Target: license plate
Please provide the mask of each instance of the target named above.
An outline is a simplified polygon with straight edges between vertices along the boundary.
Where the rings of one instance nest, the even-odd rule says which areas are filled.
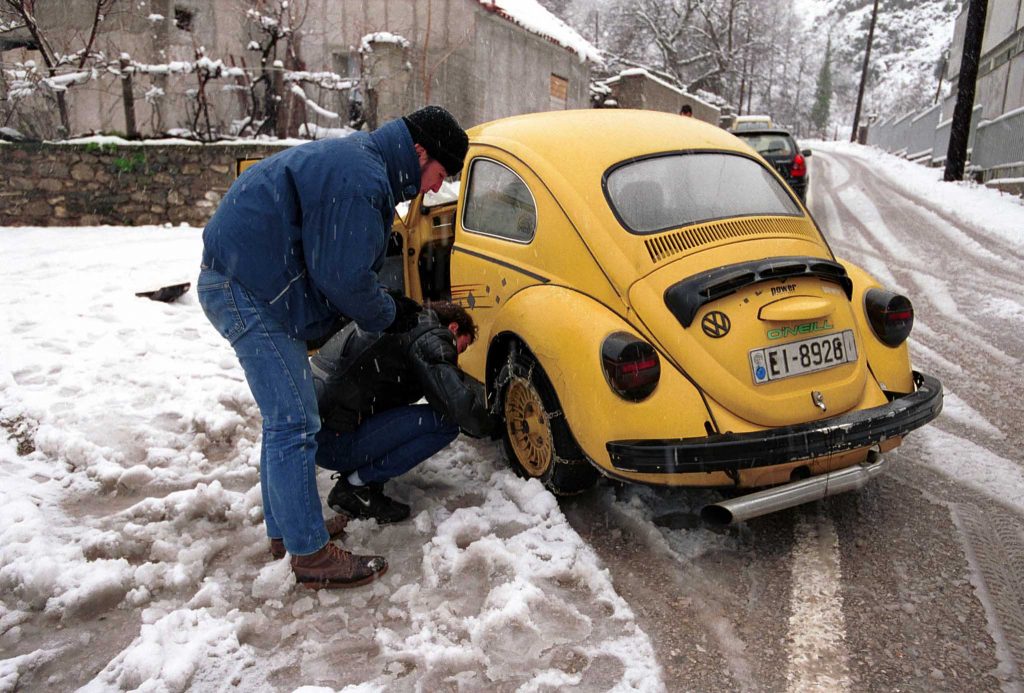
[[[754,383],[760,384],[827,369],[858,360],[853,330],[846,330],[842,332],[819,336],[793,342],[751,350],[749,354]]]

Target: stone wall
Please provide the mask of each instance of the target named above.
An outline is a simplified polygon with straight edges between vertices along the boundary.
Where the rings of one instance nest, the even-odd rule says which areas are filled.
[[[236,162],[240,159],[266,157],[283,149],[287,145],[187,144],[73,144],[8,143],[0,146],[0,226],[70,226],[176,224],[204,225],[235,177]]]

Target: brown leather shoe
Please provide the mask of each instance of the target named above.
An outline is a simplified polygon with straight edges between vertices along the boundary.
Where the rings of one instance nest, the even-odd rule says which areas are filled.
[[[323,548],[313,554],[305,556],[291,556],[291,566],[297,582],[306,587],[314,589],[329,588],[348,588],[363,585],[373,581],[385,573],[388,567],[387,560],[380,556],[370,556],[356,555],[344,550],[329,541]]]
[[[349,520],[347,516],[339,514],[325,520],[325,526],[331,539],[337,538],[344,533]],[[286,551],[282,538],[270,538],[270,552],[274,560],[279,560],[284,558]]]
[[[344,533],[349,522],[350,518],[344,515],[338,514],[325,520],[325,526],[329,535],[332,539],[337,537]]]

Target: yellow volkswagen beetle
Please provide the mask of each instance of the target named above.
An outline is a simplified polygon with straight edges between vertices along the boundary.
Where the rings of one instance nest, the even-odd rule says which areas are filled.
[[[834,255],[820,229],[771,166],[732,134],[692,119],[648,111],[592,110],[533,114],[494,121],[472,129],[460,193],[453,199],[418,200],[396,226],[389,266],[394,280],[416,299],[452,298],[469,309],[479,328],[479,339],[461,356],[460,365],[485,388],[494,411],[504,420],[503,443],[513,467],[561,494],[592,486],[598,475],[641,484],[700,487],[771,488],[705,508],[708,521],[732,522],[858,487],[884,467],[881,454],[899,445],[905,434],[938,416],[943,401],[940,382],[911,369],[906,342],[914,319],[910,300],[886,289],[860,268]]]

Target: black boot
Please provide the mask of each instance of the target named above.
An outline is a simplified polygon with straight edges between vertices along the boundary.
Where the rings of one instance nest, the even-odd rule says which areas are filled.
[[[376,519],[379,524],[394,523],[408,518],[410,514],[410,507],[387,497],[383,492],[383,484],[369,484],[362,486],[353,486],[345,477],[341,476],[328,496],[328,505],[337,512],[358,519]]]

